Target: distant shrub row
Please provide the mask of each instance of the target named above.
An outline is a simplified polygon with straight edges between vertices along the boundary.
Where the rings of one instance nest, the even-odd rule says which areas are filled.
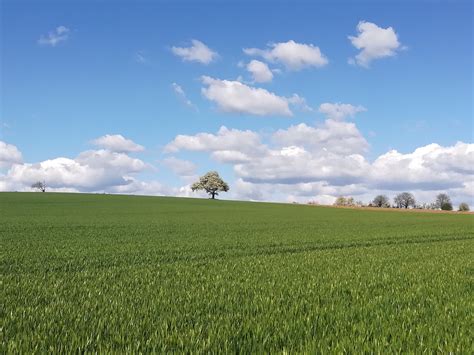
[[[437,195],[436,200],[432,203],[417,204],[414,195],[408,192],[404,192],[395,196],[391,205],[390,200],[386,195],[378,195],[367,205],[360,201],[355,201],[353,197],[345,197],[341,196],[336,199],[333,206],[356,207],[368,207],[391,208],[402,208],[406,209],[410,208],[419,209],[442,210],[449,211],[453,211],[453,205],[450,198],[447,194],[443,193]],[[469,211],[470,209],[467,203],[463,202],[458,206],[458,211]],[[313,201],[308,204],[315,204]]]

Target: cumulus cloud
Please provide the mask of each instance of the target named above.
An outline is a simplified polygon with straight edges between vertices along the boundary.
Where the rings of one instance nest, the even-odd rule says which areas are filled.
[[[120,135],[106,135],[91,142],[103,149],[89,150],[82,152],[74,158],[60,157],[49,159],[35,163],[22,162],[21,152],[14,146],[0,141],[0,164],[9,170],[4,170],[4,174],[0,174],[0,190],[8,191],[13,190],[26,191],[31,190],[30,185],[37,181],[45,181],[49,191],[66,191],[70,192],[93,191],[110,191],[113,187],[127,185],[132,181],[133,176],[147,169],[151,166],[139,159],[131,157],[128,153],[140,151],[144,148]]]
[[[269,155],[262,158],[253,159],[250,163],[236,165],[234,169],[238,176],[247,181],[254,182],[293,184],[304,182],[321,181],[328,181],[335,185],[344,185],[355,182],[360,181],[368,165],[363,156],[357,154],[345,155],[339,155],[327,152],[316,155],[312,154],[301,147],[297,154],[288,155],[288,147],[284,147],[280,150],[272,151]]]
[[[422,199],[428,196],[432,199],[440,191],[449,192],[455,202],[463,200],[473,201],[468,189],[474,186],[468,182],[474,181],[474,144],[460,142],[449,148],[434,144],[418,148],[412,153],[403,154],[396,151],[391,151],[380,156],[372,162],[367,159],[366,155],[369,145],[354,123],[338,119],[327,119],[321,124],[312,127],[303,123],[275,131],[267,141],[257,132],[234,130],[223,127],[216,134],[204,133],[187,136],[177,136],[166,148],[170,152],[186,150],[207,152],[214,161],[232,165],[237,179],[231,197],[258,200],[284,200],[288,198],[296,201],[315,200],[321,203],[329,201],[339,195],[353,195],[368,202],[378,193],[384,193],[392,197],[397,192],[406,190],[418,193]]]
[[[260,201],[267,200],[267,201],[271,200],[271,194],[267,192],[269,187],[251,183],[239,178],[234,182],[231,192],[236,199],[241,199],[253,201]]]
[[[47,191],[60,192],[98,192],[132,194],[149,195],[166,195],[187,197],[192,196],[203,196],[192,192],[189,184],[182,186],[169,186],[155,180],[147,181],[140,180],[139,174],[146,171],[151,166],[143,161],[129,156],[126,152],[119,152],[106,149],[101,149],[84,151],[74,158],[60,157],[49,159],[35,163],[22,163],[21,154],[15,146],[0,141],[0,153],[1,161],[8,168],[3,175],[0,171],[0,191],[31,191],[31,184],[37,181],[46,181]],[[193,163],[181,160],[169,158],[166,163],[184,176],[192,172],[195,167]]]
[[[259,56],[270,62],[276,62],[284,65],[287,69],[297,71],[309,67],[321,67],[328,64],[328,60],[320,51],[319,47],[309,44],[298,43],[290,39],[288,42],[272,43],[268,44],[269,48],[265,49],[251,48],[247,48],[243,49],[244,53],[251,56]]]
[[[222,163],[230,163],[235,164],[240,163],[247,162],[251,161],[252,158],[248,155],[240,151],[234,150],[218,150],[220,151],[216,151],[212,152],[211,157],[215,160]]]
[[[43,35],[39,38],[38,43],[38,44],[46,46],[50,46],[55,47],[58,43],[66,41],[69,37],[70,29],[62,25],[57,27],[54,30],[49,32],[48,35]]]
[[[395,150],[392,150],[378,157],[372,165],[372,171],[371,178],[374,184],[378,187],[390,190],[411,189],[417,189],[434,190],[450,188],[461,188],[466,182],[474,180],[474,144],[470,144],[459,142],[450,147],[444,147],[437,144],[431,144],[418,148],[411,153],[403,154]]]
[[[233,81],[216,79],[206,76],[202,77],[203,84],[207,86],[201,90],[204,97],[216,104],[218,109],[224,112],[231,113],[249,114],[260,116],[267,116],[271,115],[280,116],[292,116],[292,112],[289,107],[288,99],[277,95],[261,88],[250,87],[238,81]]]
[[[382,193],[392,197],[402,191],[410,191],[414,193],[419,202],[432,202],[438,193],[447,192],[456,204],[464,201],[474,204],[474,177],[472,155],[474,144],[458,143],[450,147],[443,147],[436,144],[432,144],[416,149],[413,153],[403,154],[393,151],[382,155],[371,164],[363,155],[353,154],[344,155],[325,153],[312,154],[303,147],[285,147],[278,151],[274,151],[268,157],[254,159],[249,163],[233,165],[237,176],[246,183],[243,196],[247,195],[249,191],[257,191],[268,200],[271,194],[292,197],[289,199],[302,202],[312,200],[322,203],[340,195],[349,195],[368,202],[377,194]],[[442,160],[448,157],[452,165],[444,165]],[[264,191],[272,191],[267,196]],[[469,171],[466,167],[471,167]]]
[[[293,94],[291,97],[287,98],[288,103],[301,110],[309,112],[314,111],[313,108],[308,105],[305,98],[300,96],[297,94]]]
[[[286,129],[281,129],[275,132],[272,139],[280,146],[304,146],[310,151],[315,153],[322,152],[328,152],[336,154],[364,154],[368,149],[369,145],[354,123],[339,121],[328,119],[322,124],[316,127],[310,126],[304,123],[293,125]]]
[[[193,162],[176,158],[174,157],[171,157],[164,159],[163,163],[176,174],[180,176],[192,176],[196,174],[196,171],[197,167]]]
[[[327,116],[327,118],[337,120],[342,120],[348,117],[353,117],[356,113],[367,111],[363,106],[354,106],[350,104],[334,103],[324,103],[319,106],[319,111]]]
[[[253,60],[248,63],[246,68],[251,74],[254,82],[263,83],[272,81],[273,77],[273,74],[266,63],[257,60]]]
[[[198,111],[197,107],[189,100],[184,90],[181,86],[176,83],[172,83],[172,88],[176,95],[184,105],[190,108],[195,111]]]
[[[360,66],[368,68],[370,64],[373,60],[391,56],[395,56],[402,47],[397,35],[392,27],[382,28],[371,22],[360,21],[357,26],[358,36],[348,36],[349,39],[354,47],[361,50],[354,58],[350,58],[349,61],[352,64],[356,64]]]
[[[107,134],[92,141],[93,145],[107,149],[114,152],[139,152],[144,150],[144,147],[136,143],[129,139],[127,139],[120,134],[112,135]]]
[[[124,184],[113,186],[107,189],[108,193],[128,194],[141,195],[157,195],[164,196],[173,195],[177,195],[177,189],[168,186],[163,184],[158,181],[141,181],[133,177],[129,177],[126,184]]]
[[[21,153],[16,146],[7,143],[2,141],[0,141],[0,168],[7,168],[14,164],[20,164],[22,161],[22,155]]]
[[[218,58],[218,53],[212,50],[206,45],[202,42],[194,39],[191,41],[192,45],[188,47],[177,47],[173,46],[171,50],[177,56],[181,57],[185,61],[193,61],[198,62],[204,64],[209,64],[214,61]]]
[[[172,153],[185,151],[204,152],[218,163],[228,164],[233,168],[236,178],[229,196],[233,198],[274,201],[297,201],[304,202],[312,200],[322,203],[330,201],[339,195],[350,195],[368,202],[377,194],[384,193],[391,197],[399,191],[412,191],[420,202],[431,202],[438,192],[447,192],[456,204],[463,201],[474,204],[474,144],[459,142],[451,146],[432,144],[417,148],[413,152],[403,153],[393,150],[381,155],[372,162],[365,157],[369,145],[354,123],[329,118],[325,122],[315,126],[304,124],[292,125],[285,129],[281,129],[268,136],[249,130],[230,129],[223,126],[215,133],[200,132],[194,135],[179,135],[165,147],[165,152]],[[7,170],[0,174],[0,190],[29,190],[32,183],[39,180],[46,181],[49,191],[131,193],[136,194],[194,196],[187,183],[195,178],[196,166],[193,162],[171,156],[164,159],[162,163],[184,179],[186,185],[175,187],[165,185],[158,181],[142,181],[140,176],[150,165],[129,155],[135,149],[112,146],[106,148],[84,151],[74,158],[60,157],[46,160],[36,163],[23,163],[19,150],[11,144],[0,142],[0,161]]]
[[[145,169],[147,165],[142,161],[138,159],[132,158],[123,153],[113,152],[106,150],[93,150],[84,152],[74,159],[61,157],[32,164],[28,163],[12,165],[5,178],[19,186],[28,187],[35,181],[45,181],[48,187],[57,188],[74,188],[81,191],[95,191],[104,189],[111,186],[120,185],[126,185],[128,182],[127,175],[139,172]]]
[[[216,134],[208,133],[199,133],[195,135],[177,135],[174,140],[165,146],[165,152],[176,152],[184,150],[194,151],[213,152],[223,151],[228,152],[239,152],[243,154],[260,154],[265,148],[260,140],[260,136],[255,132],[248,130],[229,129],[223,125]]]
[[[247,181],[255,182],[294,183],[298,181],[311,181],[317,179],[329,179],[338,183],[353,178],[357,178],[362,174],[367,163],[363,157],[356,152],[364,152],[368,145],[353,123],[328,120],[320,127],[312,127],[302,124],[290,127],[286,130],[279,130],[273,134],[274,147],[262,143],[260,135],[253,131],[230,130],[225,127],[221,127],[217,134],[201,133],[191,136],[180,135],[167,145],[165,150],[169,152],[184,150],[209,152],[214,160],[224,163],[234,164],[234,169],[237,175]]]

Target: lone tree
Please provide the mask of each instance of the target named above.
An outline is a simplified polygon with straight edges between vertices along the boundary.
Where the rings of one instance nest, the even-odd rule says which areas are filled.
[[[458,210],[461,211],[470,211],[469,205],[467,203],[463,202],[461,203],[460,204]]]
[[[211,197],[213,200],[221,191],[226,192],[230,189],[227,183],[223,181],[219,175],[216,171],[211,171],[200,177],[199,181],[194,183],[191,187],[192,191],[201,190],[205,190]]]
[[[45,182],[38,181],[31,185],[31,188],[36,189],[39,191],[44,192],[46,191],[46,186]]]
[[[442,210],[452,211],[453,209],[453,207],[450,198],[447,194],[443,193],[441,193],[437,195],[435,204],[436,208],[438,208]]]
[[[399,194],[394,198],[394,201],[395,205],[399,208],[404,208],[406,209],[410,207],[414,207],[416,203],[414,196],[410,193],[408,192],[404,192]]]
[[[386,195],[379,195],[375,197],[372,203],[373,206],[378,207],[388,207],[390,206],[389,199]]]

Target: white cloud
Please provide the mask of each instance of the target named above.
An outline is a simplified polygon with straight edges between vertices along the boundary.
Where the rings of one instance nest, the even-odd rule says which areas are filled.
[[[268,187],[248,182],[238,177],[234,183],[231,190],[230,190],[233,197],[237,199],[241,199],[253,201],[261,201],[265,200],[269,201],[271,198],[271,194],[268,193]]]
[[[369,146],[366,140],[359,131],[354,123],[350,122],[339,121],[328,119],[323,124],[316,127],[309,126],[304,123],[293,125],[286,129],[281,129],[275,132],[272,139],[280,146],[303,146],[312,152],[327,152],[341,155],[354,154],[362,154],[366,152]]]
[[[146,195],[156,195],[163,196],[172,195],[176,195],[176,189],[170,187],[163,184],[157,181],[140,181],[133,177],[129,177],[126,184],[119,185],[108,188],[106,192],[113,193],[123,194]]]
[[[176,174],[180,176],[192,176],[196,174],[197,167],[193,162],[185,160],[182,160],[174,157],[170,157],[165,159],[164,159],[163,163],[169,168]]]
[[[260,116],[267,116],[271,115],[280,116],[293,116],[289,106],[287,98],[279,96],[264,89],[251,87],[244,84],[238,81],[220,80],[205,76],[201,78],[206,87],[202,89],[202,94],[209,100],[215,103],[220,110],[224,112],[233,113],[250,114]]]
[[[147,166],[142,160],[132,158],[123,153],[113,152],[106,150],[85,151],[74,159],[66,158],[62,157],[43,161],[35,164],[26,163],[13,165],[5,176],[7,180],[20,187],[27,188],[36,181],[45,181],[48,187],[53,188],[74,188],[80,191],[94,191],[103,190],[112,186],[129,184],[127,176],[144,170]]]
[[[287,147],[283,147],[280,152],[281,155],[287,157],[292,157],[305,156],[307,153],[305,149],[301,147],[295,146],[289,146]]]
[[[214,134],[205,132],[194,135],[179,135],[165,147],[165,152],[192,151],[208,153],[216,162],[232,165],[236,177],[228,197],[270,201],[331,202],[337,195],[350,195],[367,202],[380,192],[392,197],[399,191],[412,191],[419,202],[432,202],[438,192],[446,192],[451,196],[454,204],[465,201],[472,205],[474,201],[474,144],[459,142],[451,146],[432,144],[420,147],[409,153],[401,153],[393,150],[381,155],[371,163],[366,157],[368,144],[354,123],[329,119],[317,126],[301,124],[278,130],[269,137],[250,130],[229,129],[223,126]],[[196,166],[193,162],[172,157],[165,158],[163,163],[181,177],[187,185],[175,187],[165,185],[158,181],[143,181],[138,177],[150,166],[143,161],[129,156],[126,152],[107,149],[89,150],[81,153],[75,158],[59,157],[35,163],[23,163],[18,148],[0,141],[0,160],[8,170],[4,174],[0,173],[0,190],[31,190],[30,185],[37,180],[45,181],[49,191],[96,192],[125,193],[156,195],[197,196],[191,192],[188,183],[195,180]]]
[[[253,159],[250,163],[235,165],[234,169],[237,175],[247,181],[254,182],[290,184],[294,184],[303,182],[328,181],[332,184],[339,185],[344,185],[360,181],[367,169],[368,164],[364,157],[358,154],[345,155],[341,155],[325,152],[319,152],[319,154],[313,154],[305,150],[304,147],[299,147],[301,150],[294,155],[288,155],[288,148],[275,151],[264,157]]]
[[[397,35],[392,27],[384,28],[379,27],[375,24],[370,22],[360,21],[357,26],[358,36],[348,36],[351,42],[354,47],[361,50],[354,58],[350,58],[349,62],[367,68],[373,60],[396,55],[397,51],[402,48]]]
[[[205,195],[198,193],[193,193],[188,185],[177,187],[168,186],[158,181],[143,181],[138,178],[138,174],[148,169],[150,165],[138,159],[133,158],[122,152],[115,152],[107,149],[91,150],[80,153],[77,157],[73,158],[60,157],[46,160],[36,163],[21,163],[21,153],[12,145],[0,141],[0,154],[3,162],[8,162],[9,170],[4,174],[0,173],[0,191],[31,191],[31,184],[37,181],[45,181],[49,192],[99,192],[148,195],[167,195],[188,197],[192,196],[196,197]],[[194,164],[190,162],[167,159],[167,163],[171,164],[184,174],[189,174]]]
[[[7,143],[2,141],[0,141],[0,168],[7,168],[14,164],[20,164],[22,161],[22,155],[21,153],[16,146]]]
[[[467,182],[474,180],[474,144],[458,142],[454,146],[448,147],[443,147],[437,144],[431,144],[417,148],[414,152],[406,154],[399,153],[395,150],[390,151],[378,157],[372,165],[371,179],[377,187],[390,190],[417,189],[433,190],[451,188],[460,188]]]
[[[16,147],[0,141],[0,162],[5,167],[9,168],[4,174],[0,174],[0,190],[7,190],[29,191],[31,184],[37,181],[45,181],[49,191],[66,191],[70,192],[89,191],[109,191],[112,187],[129,184],[134,175],[146,170],[151,166],[141,160],[129,156],[128,153],[143,150],[143,147],[119,135],[106,135],[93,141],[93,143],[106,149],[101,149],[84,151],[74,158],[60,157],[49,159],[35,163],[22,163],[21,154]]]
[[[246,154],[260,154],[264,147],[260,141],[259,135],[253,131],[247,130],[244,131],[235,129],[229,129],[224,126],[222,126],[216,134],[206,133],[199,133],[193,136],[187,135],[177,135],[174,140],[165,146],[165,152],[176,152],[184,150],[195,151],[213,152],[222,151],[234,151]]]
[[[126,172],[129,173],[138,172],[144,170],[148,165],[139,159],[133,158],[122,152],[111,151],[106,149],[101,149],[99,150],[90,150],[80,153],[75,159],[76,162],[84,166],[92,168],[102,169],[106,168],[112,171]]]
[[[220,162],[234,164],[234,169],[237,175],[247,181],[256,182],[291,183],[298,181],[311,181],[317,179],[331,179],[335,181],[347,180],[351,177],[358,178],[362,173],[367,163],[361,155],[355,152],[364,152],[367,148],[367,143],[353,123],[328,120],[320,127],[310,127],[304,124],[292,126],[287,130],[279,130],[273,136],[273,141],[277,144],[274,148],[262,143],[258,133],[250,131],[230,130],[225,127],[221,127],[217,134],[201,133],[191,136],[178,136],[166,146],[165,151],[174,152],[182,150],[203,151],[211,153],[211,157]]]
[[[95,151],[95,152],[84,152],[80,163],[77,159],[57,158],[34,164],[20,164],[13,166],[6,175],[0,175],[0,191],[31,191],[32,182],[40,180],[45,181],[49,192],[99,192],[142,195],[178,196],[185,197],[204,197],[203,194],[192,192],[189,185],[178,187],[172,187],[155,180],[145,181],[138,179],[135,175],[147,167],[146,164],[135,159],[129,160],[121,153]],[[91,158],[97,160],[90,166],[85,159],[89,154],[100,155],[101,159]],[[107,154],[111,154],[114,162],[110,165],[107,164]],[[98,161],[103,158],[102,164]]]
[[[297,94],[293,94],[291,97],[287,98],[288,103],[289,103],[295,107],[301,109],[299,110],[310,112],[314,111],[312,107],[311,107],[306,103],[306,99],[302,97]]]
[[[354,106],[350,104],[334,103],[324,103],[319,106],[319,111],[327,116],[327,118],[337,120],[342,120],[348,117],[353,117],[357,113],[367,111],[363,106]]]
[[[68,39],[70,31],[71,30],[64,26],[59,26],[54,30],[49,32],[48,35],[43,35],[39,38],[38,43],[38,44],[42,45],[55,47],[58,43],[66,41]]]
[[[181,86],[176,83],[172,83],[172,87],[176,95],[184,105],[194,110],[194,111],[198,111],[198,109],[188,98],[185,92]]]
[[[257,60],[251,60],[247,65],[247,71],[249,71],[252,75],[253,81],[261,83],[268,82],[272,81],[273,77],[273,73],[272,72],[269,68],[267,64]]]
[[[230,163],[235,164],[240,163],[247,162],[251,161],[251,157],[248,156],[248,155],[237,150],[220,150],[212,152],[211,157],[215,160],[222,163]]]
[[[273,201],[278,200],[306,201],[315,200],[321,203],[329,201],[340,195],[351,195],[368,202],[378,193],[383,193],[392,197],[397,192],[406,190],[414,192],[419,195],[421,201],[435,197],[438,192],[447,192],[452,196],[455,203],[465,200],[472,204],[474,192],[470,192],[474,185],[474,144],[460,143],[447,148],[434,144],[416,149],[413,153],[403,154],[393,151],[382,155],[371,163],[366,157],[368,144],[354,123],[341,120],[328,119],[323,123],[314,127],[303,123],[279,130],[274,133],[268,143],[263,143],[262,138],[258,133],[251,131],[232,130],[222,127],[217,134],[201,133],[191,136],[177,136],[167,147],[168,152],[186,150],[208,152],[211,158],[221,163],[230,164],[233,168],[237,179],[231,194],[232,198]]]
[[[198,40],[193,39],[191,47],[177,47],[173,46],[171,50],[176,55],[180,57],[185,61],[195,61],[204,64],[208,64],[214,61],[218,58],[218,53],[212,50],[202,42]]]
[[[111,135],[107,134],[92,141],[94,145],[107,149],[114,152],[139,152],[144,150],[144,147],[136,143],[129,139],[124,138],[121,134]]]
[[[283,64],[288,69],[297,71],[309,67],[321,67],[328,64],[328,59],[323,55],[318,47],[311,44],[306,44],[298,43],[290,39],[288,42],[270,43],[268,49],[248,48],[243,49],[244,53],[253,56],[259,56],[270,62],[277,62]]]

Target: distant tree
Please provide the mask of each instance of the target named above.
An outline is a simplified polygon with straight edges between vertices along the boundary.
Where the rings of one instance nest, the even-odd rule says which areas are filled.
[[[461,211],[470,211],[469,205],[466,203],[464,202],[460,204],[458,210]]]
[[[31,185],[31,188],[36,189],[39,191],[44,192],[46,191],[46,186],[45,182],[38,181]]]
[[[227,192],[229,189],[228,183],[224,182],[216,171],[210,171],[203,176],[196,182],[191,186],[192,191],[201,190],[205,190],[211,197],[213,199],[221,192]]]
[[[454,209],[453,208],[450,198],[447,194],[443,193],[441,193],[437,195],[435,203],[436,208],[438,208],[442,210],[446,210],[450,211]]]
[[[372,202],[372,206],[377,207],[388,207],[390,206],[389,199],[386,195],[377,195]]]
[[[347,205],[347,201],[345,197],[341,196],[339,196],[339,198],[338,196],[333,204],[335,206],[345,206]]]
[[[340,197],[337,197],[335,202],[334,203],[335,206],[345,206],[346,204],[346,198],[342,196],[338,196]]]
[[[442,210],[447,211],[451,211],[453,210],[453,206],[451,202],[446,202],[442,204],[441,209]]]
[[[358,199],[355,203],[356,206],[359,207],[366,207],[366,205],[363,201],[359,200]]]
[[[394,200],[395,204],[398,208],[404,208],[406,209],[410,207],[414,207],[416,203],[414,196],[410,193],[408,192],[404,192],[397,195]]]
[[[346,200],[346,206],[348,206],[352,207],[356,205],[355,199],[352,197],[348,197]]]
[[[339,196],[333,204],[335,206],[355,207],[357,203],[353,197],[349,197]]]

